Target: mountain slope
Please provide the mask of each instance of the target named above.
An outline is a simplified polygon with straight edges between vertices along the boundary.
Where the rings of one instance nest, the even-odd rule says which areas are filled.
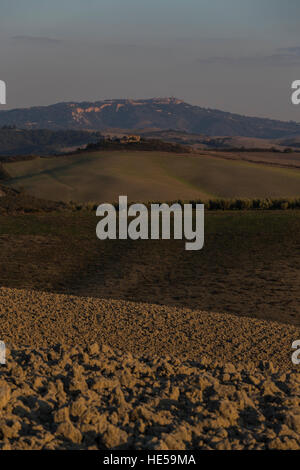
[[[212,136],[241,136],[263,138],[279,138],[300,135],[300,124],[293,122],[285,122],[262,118],[249,117],[191,105],[175,98],[160,98],[145,100],[108,100],[104,101],[75,103],[60,103],[48,106],[9,110],[0,112],[0,126],[7,125],[15,125],[19,127],[33,129],[41,128],[54,129],[78,129],[101,130],[109,128],[132,129],[152,128],[163,129],[178,129],[193,133],[200,133]]]

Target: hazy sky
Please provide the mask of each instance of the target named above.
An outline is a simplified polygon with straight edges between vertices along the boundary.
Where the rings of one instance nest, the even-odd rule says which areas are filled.
[[[50,104],[61,101],[91,101],[112,98],[145,98],[173,95],[193,104],[251,115],[266,116],[300,121],[300,107],[293,106],[290,101],[292,80],[300,79],[300,0],[67,0],[0,0],[0,78],[7,82],[7,108]]]

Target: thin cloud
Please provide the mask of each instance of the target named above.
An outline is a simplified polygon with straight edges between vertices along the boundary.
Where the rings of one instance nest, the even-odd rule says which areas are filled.
[[[300,47],[296,46],[296,47],[281,48],[276,50],[275,54],[265,55],[257,55],[240,57],[218,56],[205,58],[201,58],[196,62],[203,64],[214,64],[235,65],[239,66],[240,65],[254,65],[281,66],[300,66]]]
[[[300,55],[300,47],[298,46],[295,46],[291,47],[277,49],[280,51],[286,53]]]
[[[60,44],[63,42],[62,40],[48,37],[40,36],[39,36],[18,35],[11,38],[16,43],[20,43],[30,45],[55,45]]]

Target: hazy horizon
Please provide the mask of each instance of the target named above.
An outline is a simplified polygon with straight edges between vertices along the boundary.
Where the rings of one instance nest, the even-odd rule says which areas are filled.
[[[300,108],[291,104],[291,83],[300,78],[300,43],[299,39],[300,3],[296,0],[251,0],[227,0],[225,5],[223,0],[154,0],[150,3],[133,0],[53,0],[50,4],[36,0],[2,0],[0,23],[0,79],[7,83],[7,106],[1,106],[0,110],[49,105],[61,102],[101,101],[107,99],[145,99],[174,96],[194,105],[251,116],[266,117],[273,119],[300,121]]]

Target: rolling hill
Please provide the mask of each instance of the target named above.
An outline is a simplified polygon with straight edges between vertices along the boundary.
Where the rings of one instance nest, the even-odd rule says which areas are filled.
[[[262,118],[250,117],[191,105],[175,98],[157,98],[145,100],[110,100],[78,103],[74,102],[56,104],[48,106],[0,111],[0,126],[7,125],[14,125],[20,128],[33,129],[55,129],[103,130],[108,128],[131,129],[143,129],[147,128],[164,129],[175,129],[192,133],[203,134],[210,136],[239,136],[271,139],[300,136],[300,124],[291,121],[285,122]]]
[[[179,199],[207,199],[215,197],[234,198],[299,197],[300,179],[300,169],[282,168],[242,161],[228,160],[215,156],[196,154],[174,154],[163,152],[151,152],[97,151],[89,153],[47,158],[36,158],[32,160],[3,164],[3,168],[12,178],[3,183],[15,188],[21,187],[34,196],[54,200],[84,202],[92,201],[99,202],[117,201],[119,195],[126,194],[131,201],[167,201]]]

